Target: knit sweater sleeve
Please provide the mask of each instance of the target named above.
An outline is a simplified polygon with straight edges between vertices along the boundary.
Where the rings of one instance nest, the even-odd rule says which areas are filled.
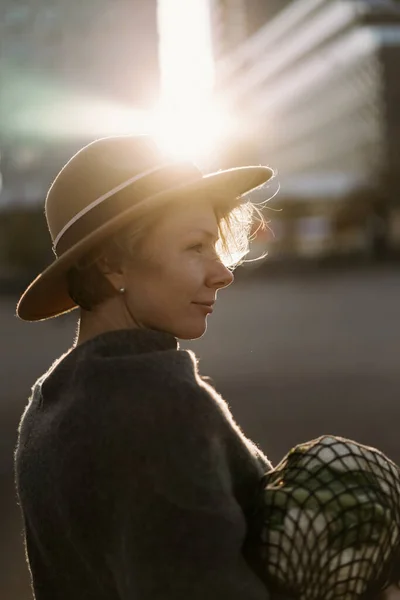
[[[124,403],[123,422],[118,425],[119,477],[114,476],[116,498],[113,520],[113,533],[108,554],[108,566],[113,575],[121,600],[225,600],[265,600],[269,597],[266,588],[249,567],[241,553],[246,533],[246,522],[242,508],[235,496],[227,452],[226,437],[235,434],[209,390],[190,377],[185,379],[175,377],[175,366],[170,371],[149,384],[145,404],[133,398],[117,399]],[[142,371],[140,380],[145,381],[146,373]],[[132,393],[135,397],[135,387],[132,383]]]

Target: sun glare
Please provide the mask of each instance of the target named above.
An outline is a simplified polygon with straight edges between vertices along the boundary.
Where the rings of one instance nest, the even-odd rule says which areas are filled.
[[[202,167],[206,167],[223,142],[233,133],[233,120],[228,118],[227,111],[214,100],[214,65],[212,53],[209,5],[208,0],[158,0],[158,21],[161,82],[158,106],[145,111],[111,102],[104,99],[55,86],[52,82],[36,80],[27,74],[20,77],[14,74],[9,87],[9,96],[16,102],[25,97],[32,99],[29,107],[25,106],[12,126],[18,131],[63,138],[80,136],[84,138],[114,135],[149,133],[155,136],[163,150],[175,158],[194,160]],[[52,99],[49,106],[48,98]]]
[[[185,99],[194,99],[199,96],[208,97],[212,91],[214,80],[214,70],[211,41],[209,8],[207,0],[158,0],[158,18],[162,93],[165,99],[177,101],[177,89]]]
[[[175,157],[199,160],[216,148],[223,139],[229,127],[229,123],[223,110],[217,106],[213,98],[214,70],[211,41],[209,8],[207,0],[158,0],[160,47],[161,87],[161,99],[159,111],[154,120],[154,132],[161,146]]]
[[[217,150],[219,146],[223,141],[229,127],[229,122],[222,110],[218,110],[213,103],[202,103],[200,107],[194,104],[182,106],[169,106],[163,107],[155,118],[152,132],[161,148],[175,159],[191,159],[201,163],[207,155]]]

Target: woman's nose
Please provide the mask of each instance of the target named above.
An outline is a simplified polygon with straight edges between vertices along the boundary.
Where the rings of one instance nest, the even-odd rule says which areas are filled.
[[[212,270],[209,275],[208,282],[208,286],[217,289],[221,289],[230,285],[234,280],[234,274],[219,260],[215,260],[217,261],[213,261]]]

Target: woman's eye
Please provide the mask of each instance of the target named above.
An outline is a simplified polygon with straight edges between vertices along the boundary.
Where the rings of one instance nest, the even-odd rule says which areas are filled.
[[[204,249],[204,244],[202,243],[198,243],[198,244],[191,245],[189,249],[198,252],[202,252]]]

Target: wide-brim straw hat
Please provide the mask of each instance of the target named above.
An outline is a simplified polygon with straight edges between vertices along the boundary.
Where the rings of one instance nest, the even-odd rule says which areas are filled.
[[[248,166],[224,170],[205,175],[192,163],[168,160],[150,136],[118,136],[99,139],[84,147],[72,157],[57,175],[48,192],[45,204],[45,214],[55,256],[55,260],[28,286],[17,304],[17,317],[27,321],[37,321],[57,316],[76,308],[76,304],[68,294],[67,272],[75,263],[98,244],[115,233],[126,224],[145,212],[183,195],[188,202],[200,192],[213,192],[232,201],[267,182],[274,175],[271,168],[263,166]]]

